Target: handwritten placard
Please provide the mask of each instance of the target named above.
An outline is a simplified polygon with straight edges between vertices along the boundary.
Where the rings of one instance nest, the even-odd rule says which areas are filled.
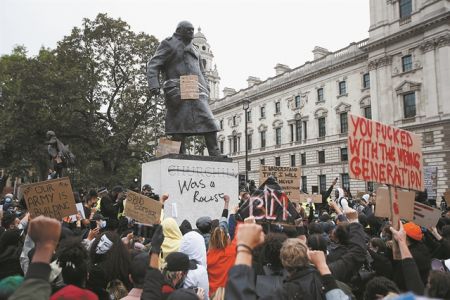
[[[180,87],[181,99],[184,100],[198,100],[199,98],[198,76],[196,75],[186,75],[184,76],[180,76]]]
[[[438,171],[437,166],[426,166],[423,168],[424,178],[424,185],[426,189],[428,199],[436,199],[437,195],[437,177]]]
[[[146,224],[154,224],[160,219],[161,215],[162,204],[160,202],[140,194],[132,191],[128,190],[124,212],[124,215],[131,218],[136,220],[141,223]]]
[[[259,191],[251,196],[249,200],[244,202],[239,209],[238,213],[241,217],[252,216],[257,220],[275,221],[286,222],[292,215],[292,209],[295,209],[287,197],[286,193],[283,193],[279,190],[275,190],[265,185],[262,193]]]
[[[418,202],[414,202],[414,223],[415,223],[420,226],[427,228],[431,227],[436,226],[442,213],[440,210]]]
[[[413,133],[355,115],[349,114],[348,119],[349,133],[348,138],[349,160],[349,173],[351,178],[367,181],[372,181],[389,185],[416,190],[423,191],[424,187],[423,164],[421,141],[419,137]]]
[[[404,191],[397,188],[398,210],[400,218],[408,220],[413,220],[414,214],[414,210],[415,192],[409,191]],[[379,187],[376,192],[376,197],[375,216],[387,218],[391,218],[391,210],[390,203],[389,188]],[[394,201],[395,193],[394,189],[391,189],[391,196]]]
[[[299,200],[292,200],[292,202],[303,203],[311,202],[314,203],[322,203],[322,197],[321,195],[311,194],[300,194]]]
[[[158,144],[156,152],[156,157],[165,156],[163,155],[172,154],[178,154],[180,150],[181,142],[179,141],[174,141],[164,138],[160,138],[158,142]]]
[[[69,178],[63,178],[45,181],[31,184],[23,185],[22,188],[23,193],[29,212],[32,217],[36,217],[42,215],[60,220],[63,218],[77,213],[75,201],[71,185]]]
[[[300,182],[301,172],[299,167],[292,167],[270,166],[264,165],[260,167],[259,181],[261,185],[268,177],[272,176],[276,178],[278,183],[282,188],[286,194],[288,198],[292,201],[296,200],[299,201],[300,199]]]
[[[86,217],[84,211],[83,204],[81,203],[76,203],[76,207],[77,211],[80,215],[82,220],[86,219]],[[77,220],[77,214],[73,215],[71,215],[70,218],[71,222],[76,222]]]

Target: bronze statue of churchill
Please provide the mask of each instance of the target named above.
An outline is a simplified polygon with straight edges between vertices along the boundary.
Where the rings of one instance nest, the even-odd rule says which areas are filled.
[[[217,142],[217,133],[219,127],[208,105],[209,95],[209,85],[204,75],[204,71],[199,51],[192,43],[194,35],[194,27],[190,22],[182,21],[178,25],[174,34],[170,37],[163,40],[157,49],[155,55],[149,60],[147,68],[147,75],[150,92],[154,95],[159,95],[161,87],[164,92],[166,106],[167,110],[165,122],[165,130],[167,135],[171,135],[173,140],[181,141],[181,146],[180,153],[185,153],[185,139],[189,136],[204,135],[206,144],[210,156],[220,156],[220,153]],[[196,75],[198,78],[198,99],[187,100],[181,99],[180,82],[180,78],[186,75]],[[162,74],[162,87],[159,82],[160,74]]]

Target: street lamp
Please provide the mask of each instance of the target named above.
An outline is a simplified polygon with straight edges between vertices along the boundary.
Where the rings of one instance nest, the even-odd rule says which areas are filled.
[[[250,102],[249,100],[245,98],[243,101],[243,109],[245,112],[245,173],[246,185],[248,182],[248,132],[247,134],[248,128],[248,111]]]

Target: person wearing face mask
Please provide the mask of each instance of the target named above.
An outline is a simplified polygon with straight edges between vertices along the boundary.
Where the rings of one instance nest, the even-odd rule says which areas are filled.
[[[103,295],[108,283],[116,279],[122,281],[128,288],[132,288],[128,278],[130,263],[129,253],[121,241],[120,237],[115,232],[105,232],[96,238],[92,243],[89,255],[90,257],[89,276],[87,284],[88,288],[95,292],[100,297]]]
[[[166,263],[162,271],[160,271],[159,258],[165,238],[162,225],[155,225],[155,230],[152,238],[148,268],[145,277],[141,299],[150,300],[157,300],[166,299],[170,300],[174,299],[179,300],[204,300],[205,292],[201,287],[188,289],[182,288],[186,280],[189,270],[195,267],[190,261],[188,255],[180,252],[173,252],[168,255],[165,262]]]
[[[194,35],[194,27],[189,21],[182,21],[177,25],[176,32],[170,37],[163,40],[157,49],[155,54],[149,61],[147,67],[147,78],[151,95],[159,95],[161,86],[159,80],[161,73],[164,81],[162,85],[165,98],[167,111],[165,122],[165,131],[167,135],[172,135],[173,140],[181,141],[180,153],[185,155],[186,151],[185,139],[189,136],[196,136],[203,135],[208,150],[209,156],[221,156],[217,141],[217,133],[219,129],[218,123],[215,119],[209,107],[209,85],[204,75],[204,66],[199,52],[192,42]],[[182,77],[187,75],[196,76],[197,80],[198,96],[191,99],[181,99],[181,91],[180,84]]]

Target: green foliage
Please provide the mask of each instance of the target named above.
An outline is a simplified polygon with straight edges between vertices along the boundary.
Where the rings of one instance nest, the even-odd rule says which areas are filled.
[[[140,175],[139,166],[152,155],[156,139],[163,134],[164,102],[161,97],[151,98],[147,88],[146,75],[146,63],[158,46],[157,39],[144,33],[134,33],[127,23],[119,19],[113,19],[104,14],[100,14],[93,20],[85,19],[81,28],[74,27],[70,34],[59,41],[56,49],[42,49],[36,57],[27,57],[25,47],[17,47],[12,54],[0,57],[0,85],[1,89],[0,108],[0,168],[5,168],[10,175],[22,175],[30,170],[34,170],[44,178],[49,161],[46,150],[45,137],[46,130],[54,130],[59,138],[67,145],[76,156],[76,170],[71,170],[77,185],[84,186],[111,185],[121,183],[125,184],[133,178],[126,178]]]

